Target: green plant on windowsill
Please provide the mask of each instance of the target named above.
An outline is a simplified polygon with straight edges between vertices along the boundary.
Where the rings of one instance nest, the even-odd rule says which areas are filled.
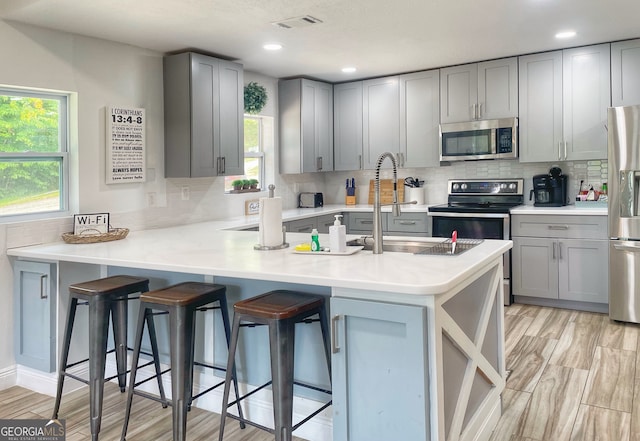
[[[257,189],[258,187],[258,182],[260,182],[256,179],[249,179],[249,184],[251,189]]]
[[[244,179],[242,182],[243,184],[243,189],[249,189],[250,187],[250,181],[248,179]]]
[[[233,181],[232,182],[231,186],[232,184],[233,189],[237,191],[242,189],[243,187],[243,180],[238,179]]]

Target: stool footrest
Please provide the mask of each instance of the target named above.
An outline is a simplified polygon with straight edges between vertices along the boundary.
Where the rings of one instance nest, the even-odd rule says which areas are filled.
[[[143,397],[160,403],[164,405],[170,406],[172,407],[173,405],[172,400],[168,400],[168,399],[163,400],[159,397],[155,395],[143,391],[135,390],[134,388],[133,393],[135,395],[141,396]],[[138,383],[135,385],[142,384],[144,381],[140,383]],[[150,377],[153,378],[155,377]]]
[[[217,384],[208,388],[205,390],[197,394],[192,396],[192,400],[194,400],[207,393],[212,391],[217,388],[225,384],[224,380]]]

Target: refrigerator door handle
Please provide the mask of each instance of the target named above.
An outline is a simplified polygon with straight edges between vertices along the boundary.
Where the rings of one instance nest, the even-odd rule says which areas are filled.
[[[636,170],[622,170],[619,172],[620,196],[620,217],[632,217],[637,215],[637,205],[640,171]]]
[[[640,242],[639,244],[635,244],[635,242],[623,242],[617,243],[614,240],[613,245],[613,246],[616,250],[623,251],[640,252]]]

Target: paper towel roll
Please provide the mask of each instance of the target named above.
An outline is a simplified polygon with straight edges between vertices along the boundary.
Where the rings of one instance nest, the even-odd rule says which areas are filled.
[[[282,224],[282,201],[280,197],[275,197],[273,198],[260,198],[259,205],[259,241],[261,246],[273,247],[282,245],[283,241]]]

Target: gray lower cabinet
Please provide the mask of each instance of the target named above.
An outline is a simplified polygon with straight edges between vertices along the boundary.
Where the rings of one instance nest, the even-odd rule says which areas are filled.
[[[512,254],[513,294],[519,296],[607,304],[608,300],[608,241],[606,237],[606,216],[512,216],[513,250]]]
[[[56,305],[57,281],[56,264],[52,263],[18,261],[14,263],[13,269],[14,275],[14,353],[17,364],[46,372],[53,372],[56,368]]]
[[[330,214],[284,222],[284,224],[288,232],[311,233],[312,229],[316,228],[320,234],[329,233],[329,227],[335,222],[335,215],[341,213],[337,213],[333,214]]]
[[[431,440],[429,420],[429,395],[426,329],[426,309],[421,307],[337,298],[331,298],[333,351],[332,358],[333,439],[347,441],[370,440]]]
[[[190,52],[164,57],[165,164],[165,177],[209,177],[221,175],[237,175],[244,174],[244,116],[243,70],[242,65],[200,54]]]
[[[428,213],[424,212],[402,212],[400,216],[395,218],[392,213],[386,212],[382,214],[382,227],[384,235],[397,236],[430,236],[430,223]],[[347,227],[347,234],[354,234],[371,235],[373,227],[373,212],[351,212],[345,214],[345,219],[344,223]]]
[[[640,39],[631,40],[611,43],[611,75],[612,107],[621,106],[636,105],[640,104],[640,77],[638,74],[640,71]]]

